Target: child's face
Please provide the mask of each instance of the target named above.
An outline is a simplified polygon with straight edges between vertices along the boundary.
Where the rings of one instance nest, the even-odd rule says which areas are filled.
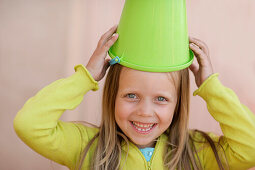
[[[158,73],[146,72],[135,70],[125,67],[123,67],[120,76],[119,84],[119,88],[116,99],[115,108],[115,118],[118,125],[125,134],[130,140],[140,148],[147,147],[151,147],[155,144],[153,140],[160,136],[166,129],[170,126],[174,112],[177,101],[177,92],[175,87],[173,81],[168,73]]]

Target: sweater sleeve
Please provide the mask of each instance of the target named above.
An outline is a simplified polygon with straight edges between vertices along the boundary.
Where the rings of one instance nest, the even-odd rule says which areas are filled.
[[[218,73],[212,75],[202,84],[200,88],[195,91],[193,95],[199,95],[206,101],[208,110],[215,120],[219,122],[221,128],[224,135],[219,138],[215,137],[213,134],[209,134],[215,142],[219,142],[220,146],[223,146],[217,151],[223,150],[223,154],[228,163],[226,166],[228,166],[230,170],[242,170],[250,168],[255,166],[255,116],[247,107],[240,103],[239,99],[236,95],[231,89],[224,87],[221,83],[218,78]],[[211,158],[214,158],[214,154],[211,147],[205,147],[203,151],[203,160],[205,169],[212,169],[213,167],[217,167],[214,163],[218,164]]]
[[[68,109],[72,110],[80,104],[87,91],[91,90],[96,91],[98,88],[98,84],[92,77],[83,65],[77,65],[75,68],[75,73],[69,77],[58,80],[45,87],[27,101],[22,108],[17,114],[14,120],[14,128],[20,139],[35,151],[47,158],[73,169],[82,149],[83,145],[95,134],[97,130],[92,128],[87,128],[79,124],[60,121],[59,119],[65,110]]]

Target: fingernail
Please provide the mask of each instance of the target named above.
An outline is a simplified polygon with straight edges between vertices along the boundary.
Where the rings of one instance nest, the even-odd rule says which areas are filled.
[[[118,35],[118,33],[115,33],[112,35],[113,37]]]

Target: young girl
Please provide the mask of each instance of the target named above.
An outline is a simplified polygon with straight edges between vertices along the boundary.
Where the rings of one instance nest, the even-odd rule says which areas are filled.
[[[210,169],[214,170],[219,169],[243,170],[255,166],[255,116],[246,106],[242,105],[233,91],[223,86],[218,79],[218,74],[214,74],[206,45],[198,39],[190,38],[190,48],[194,53],[200,66],[192,64],[189,68],[194,74],[198,89],[193,93],[200,96],[206,101],[209,112],[219,122],[224,135],[219,137],[211,133],[206,133],[196,130],[188,130],[189,110],[189,75],[188,68],[180,71],[165,73],[146,72],[135,70],[116,64],[111,66],[106,78],[103,95],[102,106],[102,121],[99,128],[72,122],[65,122],[58,120],[66,109],[74,109],[80,104],[87,91],[91,90],[96,91],[98,87],[98,83],[104,76],[109,65],[109,60],[106,56],[107,52],[117,39],[119,35],[115,34],[117,25],[102,36],[95,51],[91,57],[86,67],[78,64],[75,68],[75,73],[70,77],[58,80],[44,88],[26,102],[15,118],[14,125],[17,134],[27,145],[40,154],[71,169],[94,169],[98,170],[129,169],[134,170],[151,169],[155,170],[164,169]]]

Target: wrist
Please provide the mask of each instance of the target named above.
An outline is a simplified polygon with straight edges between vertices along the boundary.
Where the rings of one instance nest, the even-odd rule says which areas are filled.
[[[83,80],[89,79],[90,81],[93,85],[92,90],[95,91],[100,87],[98,87],[98,83],[94,78],[89,71],[84,65],[80,64],[78,65],[76,65],[75,68],[74,66],[75,72],[79,72]],[[86,85],[87,85],[87,84],[85,81]]]
[[[208,76],[206,80],[202,83],[201,84],[198,88],[198,89],[193,92],[193,96],[199,95],[199,94],[202,90],[202,89],[206,88],[205,87],[208,83],[209,82],[213,79],[218,77],[219,75],[219,73],[212,73],[212,74]]]
[[[86,68],[87,70],[95,81],[97,81],[95,78],[95,74],[92,68],[90,68],[87,64]]]

